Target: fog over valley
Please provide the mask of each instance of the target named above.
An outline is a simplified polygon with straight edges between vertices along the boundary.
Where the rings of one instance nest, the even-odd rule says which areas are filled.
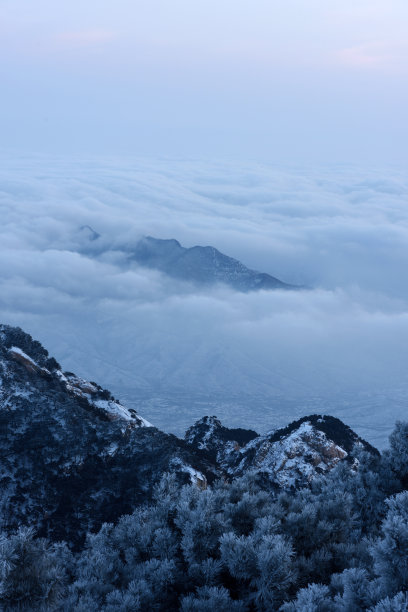
[[[408,337],[408,288],[405,281],[408,258],[407,175],[396,167],[362,167],[341,165],[293,166],[228,160],[208,162],[197,159],[135,158],[82,158],[66,161],[62,158],[3,156],[0,177],[0,318],[3,323],[20,326],[42,342],[63,367],[109,388],[115,395],[163,430],[180,434],[202,414],[217,414],[227,426],[243,426],[263,432],[288,423],[291,419],[315,412],[336,415],[378,448],[384,447],[395,420],[406,416],[406,349]],[[183,247],[210,246],[256,270],[303,289],[283,290],[238,291],[224,283],[202,284],[141,265],[131,255],[143,236],[178,240]]]

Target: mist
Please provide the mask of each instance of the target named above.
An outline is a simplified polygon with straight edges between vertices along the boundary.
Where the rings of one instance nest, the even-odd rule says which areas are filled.
[[[286,167],[269,164],[198,160],[85,158],[76,160],[18,157],[4,161],[0,175],[0,284],[0,320],[20,327],[37,337],[65,368],[104,385],[156,425],[179,434],[202,414],[217,414],[226,424],[266,431],[310,412],[322,412],[343,418],[354,430],[382,448],[397,418],[405,418],[407,385],[405,377],[408,333],[408,289],[404,281],[408,260],[407,179],[399,168],[364,168],[352,166]],[[221,286],[200,288],[129,262],[128,251],[142,235],[178,239],[184,246],[211,245],[251,267],[307,288],[300,291],[265,291],[243,294]],[[101,236],[90,241],[86,224]]]

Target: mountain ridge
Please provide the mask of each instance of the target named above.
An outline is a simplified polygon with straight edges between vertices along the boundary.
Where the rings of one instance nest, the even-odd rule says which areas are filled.
[[[265,477],[265,486],[285,489],[308,485],[313,479],[330,470],[340,461],[350,458],[356,446],[373,453],[377,452],[339,420],[321,415],[312,415],[293,422],[286,428],[261,435],[250,429],[224,427],[216,417],[205,417],[190,427],[184,440],[155,428],[140,415],[125,406],[97,383],[84,380],[71,372],[63,372],[60,365],[40,344],[19,328],[0,324],[0,486],[2,490],[2,512],[0,516],[0,527],[8,533],[26,522],[35,527],[39,535],[70,541],[75,546],[80,546],[87,532],[97,530],[105,522],[115,522],[120,516],[149,501],[157,484],[165,473],[172,473],[180,484],[192,484],[204,489],[216,479],[232,480],[250,472],[257,472]]]
[[[227,256],[214,247],[197,245],[189,248],[184,247],[175,239],[160,239],[149,236],[145,236],[136,243],[129,251],[129,259],[149,268],[157,269],[170,276],[203,285],[209,285],[217,283],[225,284],[238,291],[245,292],[260,290],[283,289],[287,290],[300,288],[293,285],[288,284],[269,274],[250,269],[237,259]]]

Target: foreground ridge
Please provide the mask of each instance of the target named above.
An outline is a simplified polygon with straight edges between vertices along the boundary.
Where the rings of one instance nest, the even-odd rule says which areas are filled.
[[[187,430],[185,439],[191,446],[206,450],[211,458],[230,476],[239,477],[251,471],[262,472],[272,482],[284,488],[303,486],[318,476],[332,470],[342,459],[352,463],[352,452],[359,448],[378,455],[378,451],[354,432],[338,418],[324,415],[310,415],[293,422],[285,427],[260,436],[251,430],[231,429],[224,427],[216,417],[204,417]]]
[[[282,428],[260,435],[252,430],[225,427],[216,416],[205,416],[188,429],[184,440],[165,434],[125,407],[97,384],[64,371],[39,343],[18,328],[0,325],[0,608],[6,612],[97,610],[104,612],[148,610],[194,612],[261,612],[352,611],[389,612],[408,610],[407,586],[408,480],[408,423],[398,423],[390,439],[390,448],[381,455],[337,418],[318,414],[306,416]]]
[[[193,453],[184,442],[155,428],[132,409],[128,409],[96,383],[87,381],[70,372],[63,372],[59,364],[40,344],[18,328],[0,325],[0,484],[2,488],[3,511],[0,517],[0,527],[9,530],[28,522],[36,527],[37,531],[53,537],[80,541],[89,529],[98,528],[104,521],[117,519],[120,515],[148,499],[164,472],[172,472],[181,483],[195,482],[203,487],[216,476],[216,468],[198,451]]]
[[[3,530],[10,531],[22,523],[33,524],[39,533],[80,543],[87,531],[99,528],[104,521],[112,521],[150,499],[157,484],[165,473],[173,474],[181,485],[191,483],[203,490],[217,478],[230,481],[255,472],[261,475],[269,488],[292,489],[307,485],[322,474],[327,473],[343,460],[352,463],[355,449],[360,448],[373,454],[377,452],[338,419],[326,416],[312,415],[291,423],[288,427],[261,435],[251,430],[226,428],[216,417],[204,417],[188,429],[184,440],[158,430],[132,409],[128,409],[97,383],[88,381],[70,372],[64,372],[58,363],[41,345],[20,329],[0,325],[0,461],[4,511],[1,518]]]

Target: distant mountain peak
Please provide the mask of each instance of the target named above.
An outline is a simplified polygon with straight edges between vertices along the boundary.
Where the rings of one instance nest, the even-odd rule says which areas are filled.
[[[93,229],[90,225],[82,225],[79,229],[81,236],[88,240],[92,242],[100,238],[100,234]]]
[[[171,245],[180,249],[185,249],[181,245],[179,241],[173,238],[167,239],[159,239],[149,235],[142,238],[141,241],[145,241],[152,244],[157,245]]]
[[[266,273],[262,273],[248,268],[238,260],[224,254],[212,246],[194,246],[190,248],[183,247],[176,239],[160,239],[149,236],[145,236],[137,242],[135,246],[130,249],[129,258],[143,266],[159,270],[172,277],[202,285],[213,285],[218,283],[227,285],[238,291],[245,292],[260,290],[283,289],[298,289]]]

